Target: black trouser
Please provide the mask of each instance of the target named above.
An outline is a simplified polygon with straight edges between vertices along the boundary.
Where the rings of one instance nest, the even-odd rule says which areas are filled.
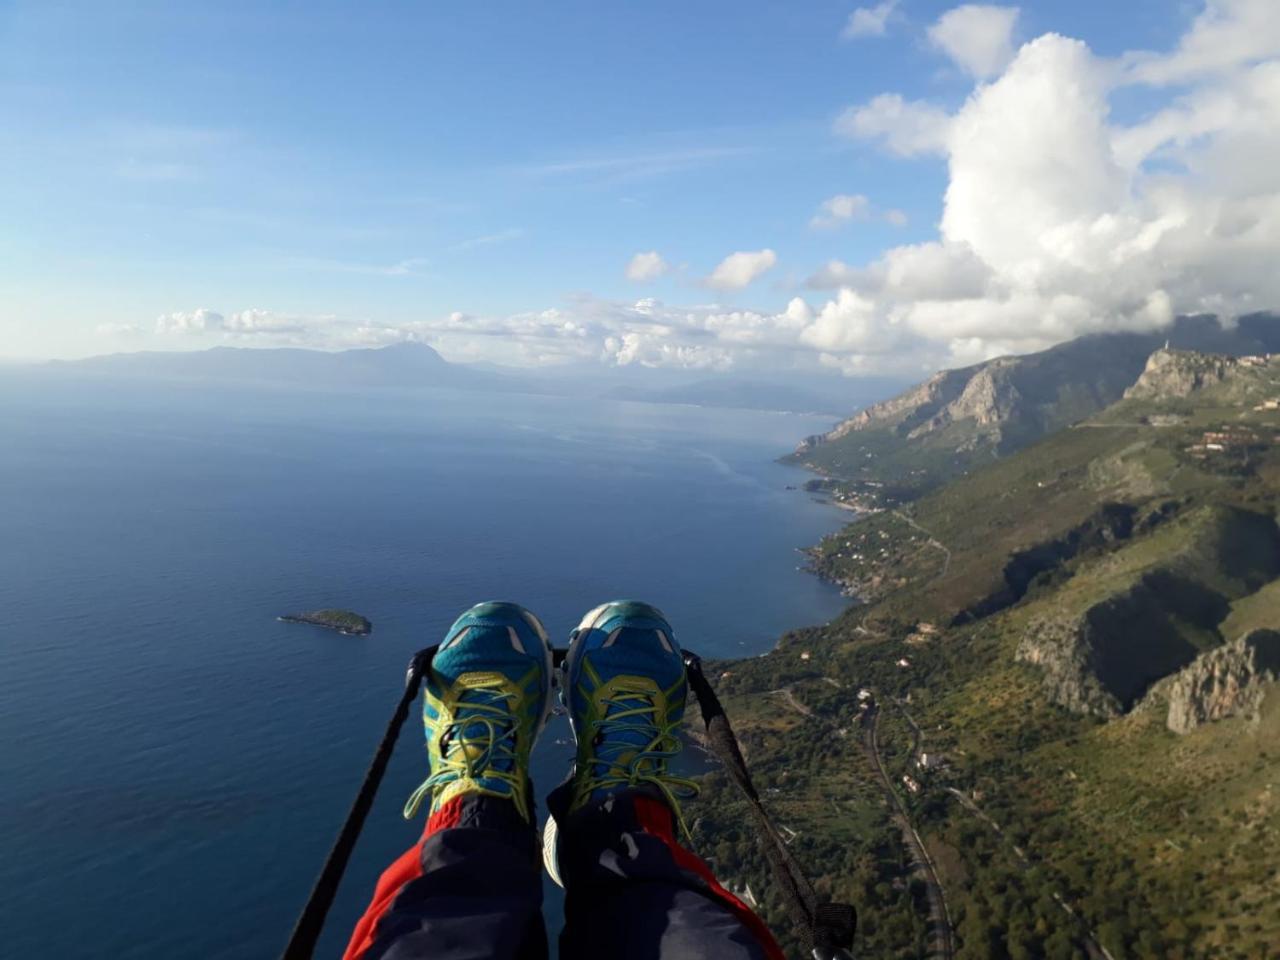
[[[561,940],[562,960],[694,960],[781,960],[782,953],[760,919],[718,884],[705,864],[675,841],[672,813],[664,801],[643,790],[627,790],[558,820],[558,868],[566,891],[566,918]],[[542,914],[541,858],[538,834],[506,799],[466,795],[446,804],[430,818],[422,839],[383,874],[368,911],[356,927],[345,960],[541,960],[548,955]]]

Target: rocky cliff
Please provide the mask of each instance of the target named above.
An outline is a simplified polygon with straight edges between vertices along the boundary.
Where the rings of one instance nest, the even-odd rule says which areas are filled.
[[[1221,383],[1239,368],[1240,362],[1232,357],[1160,348],[1151,355],[1140,377],[1124,394],[1126,399],[1147,399],[1162,400],[1185,397],[1210,385]]]
[[[1095,604],[1079,615],[1044,617],[1033,622],[1018,647],[1016,659],[1040,667],[1048,699],[1074,712],[1109,718],[1128,712],[1152,684],[1193,661],[1198,650],[1179,631],[1174,612],[1169,609],[1170,591],[1194,589],[1194,585],[1157,574],[1143,579]]]
[[[1234,641],[1200,656],[1171,679],[1161,690],[1168,702],[1167,727],[1175,733],[1186,734],[1203,724],[1232,716],[1255,716],[1272,686],[1280,677],[1280,633],[1272,630],[1255,630]]]
[[[1072,711],[1106,718],[1129,712],[1158,682],[1188,667],[1207,649],[1222,645],[1219,627],[1231,612],[1232,601],[1251,595],[1280,574],[1280,530],[1271,516],[1231,507],[1215,507],[1198,510],[1146,540],[1100,557],[1087,572],[1078,573],[1045,612],[1031,620],[1016,650],[1017,660],[1039,667],[1049,699]]]
[[[902,435],[913,435],[920,427],[945,411],[949,405],[961,396],[975,371],[981,371],[981,366],[937,373],[922,383],[889,400],[871,406],[839,424],[821,439],[824,443],[834,441],[856,432],[878,428],[890,429]]]

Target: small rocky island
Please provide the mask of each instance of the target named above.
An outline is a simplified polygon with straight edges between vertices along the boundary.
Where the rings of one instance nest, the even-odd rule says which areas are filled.
[[[335,630],[345,635],[362,636],[370,634],[372,629],[371,621],[362,616],[350,611],[338,609],[324,609],[305,613],[279,616],[279,620],[284,622],[309,624]]]

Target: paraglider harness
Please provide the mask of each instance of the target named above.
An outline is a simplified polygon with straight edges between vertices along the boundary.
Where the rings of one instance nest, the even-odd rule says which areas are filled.
[[[808,952],[816,960],[851,960],[857,913],[852,905],[819,901],[813,888],[765,811],[723,708],[703,672],[700,657],[687,651],[683,654],[688,682],[698,702],[710,747],[747,800],[751,818],[764,841],[764,849],[776,886]],[[311,960],[326,917],[382,779],[400,731],[419,692],[421,682],[438,648],[434,645],[417,652],[409,663],[404,691],[372,759],[353,804],[293,930],[281,960]],[[565,651],[555,650],[556,666],[563,662]]]

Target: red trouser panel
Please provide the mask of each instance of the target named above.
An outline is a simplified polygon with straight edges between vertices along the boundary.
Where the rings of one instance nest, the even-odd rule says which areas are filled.
[[[459,796],[448,802],[429,817],[424,831],[419,841],[383,872],[376,886],[371,903],[356,925],[342,960],[357,960],[374,944],[378,921],[390,910],[401,890],[410,882],[423,876],[422,846],[427,837],[440,830],[456,826],[460,818],[463,797]]]
[[[641,795],[634,798],[634,808],[639,825],[644,832],[660,839],[669,849],[676,864],[682,869],[692,872],[703,880],[716,898],[722,902],[756,938],[771,960],[786,960],[782,950],[765,924],[746,904],[723,887],[718,881],[707,864],[693,853],[678,844],[675,838],[673,819],[670,809],[659,800]]]

